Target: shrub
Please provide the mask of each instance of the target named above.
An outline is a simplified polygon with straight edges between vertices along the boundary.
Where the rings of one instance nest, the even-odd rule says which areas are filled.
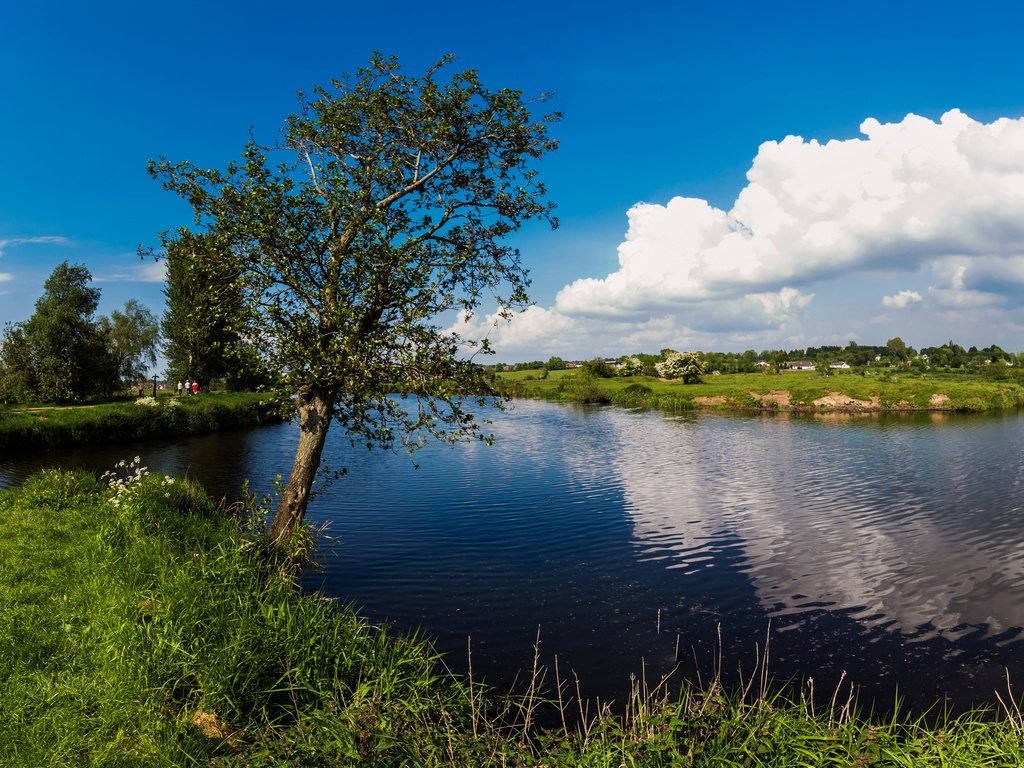
[[[562,398],[584,403],[610,403],[610,398],[597,383],[594,376],[588,374],[585,370],[581,370],[571,377],[562,380],[559,386],[559,392]]]
[[[637,383],[633,383],[614,393],[612,397],[612,401],[621,405],[632,405],[651,404],[654,399],[654,393],[652,389],[645,385]]]
[[[582,372],[598,378],[609,378],[615,375],[616,371],[613,367],[600,358],[596,358],[582,363],[581,368]]]

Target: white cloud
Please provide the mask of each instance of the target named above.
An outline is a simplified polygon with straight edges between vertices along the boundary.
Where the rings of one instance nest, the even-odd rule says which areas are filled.
[[[0,283],[6,282],[10,281],[14,279],[14,275],[10,273],[0,273]]]
[[[538,354],[551,348],[553,355],[567,339],[573,339],[585,327],[580,322],[555,311],[536,306],[531,306],[516,314],[512,322],[500,316],[497,312],[483,316],[476,315],[468,320],[462,313],[447,330],[467,340],[479,341],[486,338],[494,348],[502,350],[527,348],[536,349]]]
[[[10,246],[14,246],[26,244],[49,244],[66,245],[71,242],[68,238],[61,236],[38,236],[34,237],[14,238],[0,239],[0,256],[3,256],[6,248]]]
[[[903,290],[892,296],[883,296],[882,301],[883,306],[896,309],[904,309],[911,304],[921,303],[924,300],[918,292],[909,290]]]
[[[655,318],[669,318],[673,329],[700,334],[746,334],[759,330],[789,336],[812,305],[815,286],[874,273],[898,274],[930,272],[936,277],[927,294],[937,308],[1024,307],[1024,118],[981,123],[954,109],[936,121],[913,115],[887,125],[870,118],[861,123],[862,138],[822,142],[791,136],[762,144],[747,174],[748,182],[728,212],[701,199],[676,197],[664,204],[638,203],[628,211],[628,231],[618,250],[619,269],[605,277],[579,279],[559,290],[553,307],[543,311],[548,323],[524,323],[508,337],[515,347],[538,342],[565,328],[599,327],[609,346]],[[883,305],[896,309],[924,303],[920,292],[903,290],[883,298]],[[572,338],[566,337],[559,348],[572,349]],[[845,327],[847,318],[834,318]]]
[[[156,283],[165,282],[167,273],[166,260],[159,261],[148,261],[139,266],[135,266],[126,271],[96,276],[94,282],[133,282]]]
[[[155,261],[148,262],[139,268],[138,273],[138,279],[143,282],[165,282],[167,274],[167,266],[166,261]]]

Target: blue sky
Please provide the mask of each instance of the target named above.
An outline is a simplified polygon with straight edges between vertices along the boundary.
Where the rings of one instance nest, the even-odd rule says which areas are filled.
[[[728,350],[845,342],[880,343],[897,334],[916,347],[947,341],[1024,350],[1024,232],[1013,222],[1024,217],[1024,58],[1018,54],[1024,7],[1014,3],[647,3],[302,3],[64,3],[4,5],[0,22],[0,323],[26,320],[49,272],[64,259],[87,265],[103,292],[102,313],[136,296],[158,313],[163,308],[159,268],[136,257],[137,244],[156,245],[158,231],[189,223],[189,210],[146,175],[146,161],[157,156],[220,167],[237,156],[250,131],[269,143],[295,104],[295,93],[362,65],[374,49],[398,55],[406,69],[416,72],[448,51],[458,55],[458,68],[478,68],[486,85],[556,94],[550,105],[565,115],[555,130],[562,146],[541,167],[563,225],[555,232],[533,225],[515,237],[533,277],[534,311],[492,333],[502,360],[623,354],[666,347]],[[869,117],[879,128],[861,133]]]

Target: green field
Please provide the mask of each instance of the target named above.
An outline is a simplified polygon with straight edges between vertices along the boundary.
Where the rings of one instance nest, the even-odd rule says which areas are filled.
[[[962,374],[859,373],[841,372],[824,377],[813,371],[793,371],[776,374],[741,374],[707,375],[702,383],[690,384],[642,376],[598,378],[570,370],[546,372],[537,370],[501,373],[498,378],[512,396],[583,402],[608,402],[627,406],[661,408],[672,410],[705,409],[757,411],[806,411],[837,412],[909,411],[918,410],[976,412],[1019,408],[1024,404],[1024,387],[1016,380],[994,380]]]

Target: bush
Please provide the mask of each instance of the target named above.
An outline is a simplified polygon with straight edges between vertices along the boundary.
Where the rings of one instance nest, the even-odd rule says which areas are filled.
[[[611,398],[612,402],[618,405],[628,406],[632,407],[637,406],[646,406],[656,404],[657,398],[651,388],[645,385],[637,383],[634,383],[612,393]]]
[[[587,373],[586,369],[582,369],[574,375],[562,380],[558,388],[561,398],[584,403],[610,403],[610,398],[597,383],[594,376]]]
[[[602,359],[597,358],[592,360],[582,363],[581,367],[581,371],[591,376],[599,378],[610,378],[614,376],[616,372],[614,368]]]

